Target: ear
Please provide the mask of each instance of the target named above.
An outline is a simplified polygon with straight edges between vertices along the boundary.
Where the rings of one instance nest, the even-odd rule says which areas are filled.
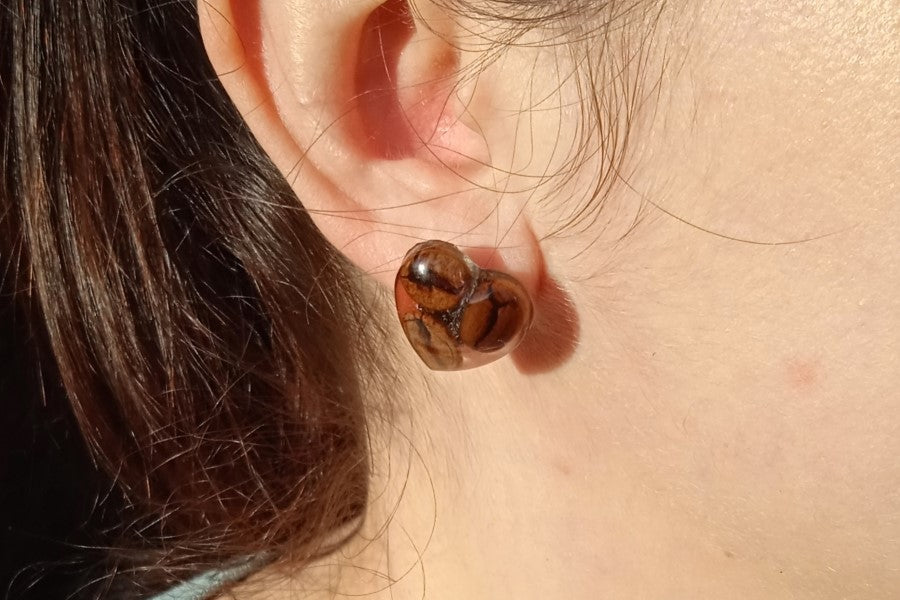
[[[418,241],[441,238],[461,247],[485,268],[501,268],[519,278],[531,293],[538,291],[544,259],[531,224],[531,193],[510,191],[510,173],[515,170],[518,118],[510,118],[509,103],[497,100],[511,89],[523,87],[522,70],[506,64],[501,78],[468,77],[490,48],[464,50],[473,30],[421,0],[414,9],[404,0],[199,0],[198,8],[202,34],[211,61],[224,86],[263,148],[282,172],[323,233],[359,267],[390,287],[404,253]]]

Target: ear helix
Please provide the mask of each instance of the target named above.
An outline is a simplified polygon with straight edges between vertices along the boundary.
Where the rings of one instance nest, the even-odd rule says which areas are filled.
[[[507,355],[519,345],[531,324],[534,311],[532,301],[526,289],[517,279],[500,271],[481,269],[454,245],[437,239],[416,244],[406,255],[395,279],[395,297],[399,319],[408,340],[421,359],[433,370],[447,371],[468,369],[487,364]]]

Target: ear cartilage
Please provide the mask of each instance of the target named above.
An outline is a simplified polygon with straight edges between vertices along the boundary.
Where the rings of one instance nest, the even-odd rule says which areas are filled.
[[[433,370],[450,371],[469,369],[490,363],[508,354],[518,346],[531,324],[534,310],[530,295],[518,280],[506,273],[480,268],[454,245],[437,239],[416,244],[406,255],[395,279],[395,296],[398,315],[406,337],[423,362]]]

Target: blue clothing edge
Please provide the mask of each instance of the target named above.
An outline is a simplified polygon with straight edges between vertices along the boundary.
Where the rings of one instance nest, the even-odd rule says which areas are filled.
[[[263,566],[266,560],[257,557],[248,559],[229,567],[203,573],[164,592],[148,599],[149,600],[206,600],[226,585],[238,580]]]

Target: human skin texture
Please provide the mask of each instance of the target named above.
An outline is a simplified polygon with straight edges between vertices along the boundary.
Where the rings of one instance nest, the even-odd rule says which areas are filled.
[[[303,0],[258,3],[258,31],[240,26],[248,17],[224,1],[202,19],[212,61],[261,143],[289,178],[325,233],[367,274],[387,291],[406,248],[431,237],[500,250],[482,255],[482,267],[508,266],[535,295],[535,327],[517,355],[469,372],[434,374],[425,370],[396,330],[399,355],[390,427],[374,419],[373,499],[362,537],[308,570],[265,570],[237,590],[239,598],[371,597],[403,600],[595,598],[866,599],[900,598],[900,302],[900,207],[897,203],[900,9],[894,0],[676,1],[641,17],[647,40],[634,35],[614,48],[647,46],[639,86],[623,157],[587,215],[565,228],[572,211],[610,167],[608,146],[555,184],[534,189],[534,177],[559,171],[579,134],[584,94],[566,61],[578,55],[558,46],[510,46],[465,88],[467,130],[442,129],[443,141],[491,159],[436,168],[435,155],[383,156],[354,142],[359,127],[337,125],[312,142],[314,124],[334,122],[353,94],[341,94],[341,65],[353,52],[334,55],[331,76],[308,65],[318,30],[338,47],[379,3],[339,3],[326,16]],[[455,62],[421,59],[416,52],[434,41],[420,28],[400,57],[397,77],[433,81],[422,73]],[[459,67],[476,62],[481,48],[470,39],[485,23],[454,31],[437,9],[424,9],[435,30],[462,38]],[[222,20],[247,37],[258,34],[260,52],[248,60]],[[422,108],[411,121],[441,120],[441,113]],[[341,218],[349,209],[366,218]]]

